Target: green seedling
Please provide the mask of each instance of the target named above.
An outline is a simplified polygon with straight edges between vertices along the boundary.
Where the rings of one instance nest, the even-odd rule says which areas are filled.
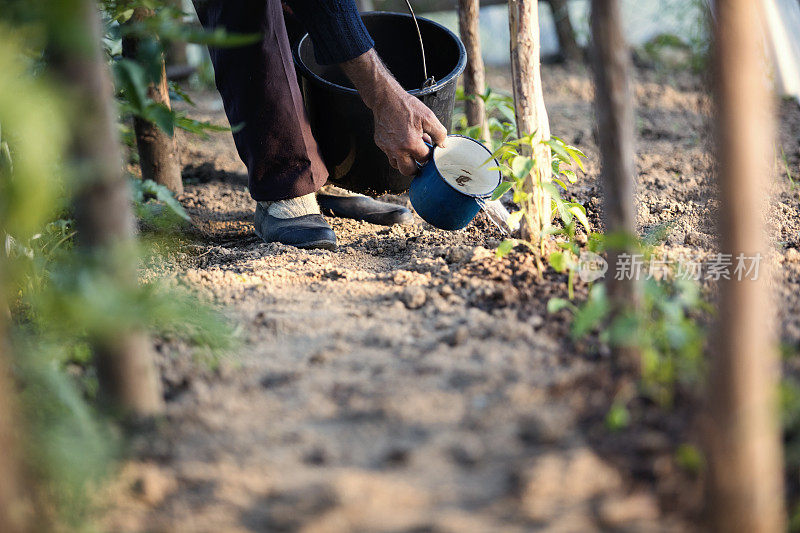
[[[599,342],[614,347],[634,347],[641,353],[642,380],[640,385],[643,394],[665,407],[672,404],[675,387],[680,384],[695,384],[703,377],[705,368],[703,353],[706,335],[701,319],[712,312],[711,306],[702,299],[699,286],[693,281],[667,276],[661,279],[651,278],[644,280],[640,307],[612,315],[612,306],[603,284],[596,284],[591,288],[587,300],[578,306],[566,299],[555,298],[548,301],[548,312],[554,313],[566,310],[572,314],[571,335],[574,340],[582,339],[595,333]],[[627,243],[638,242],[637,251],[647,260],[653,253],[652,247],[637,239],[625,239]],[[611,240],[619,241],[621,237],[594,235],[594,239],[605,241],[595,248],[600,253]]]
[[[784,167],[785,172],[790,183],[792,190],[797,190],[798,186],[793,176],[789,162],[784,150],[781,146],[781,156]],[[798,195],[800,198],[800,191],[798,191]]]

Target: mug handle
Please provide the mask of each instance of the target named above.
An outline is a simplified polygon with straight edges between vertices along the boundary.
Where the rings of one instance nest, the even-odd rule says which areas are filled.
[[[433,145],[425,141],[423,141],[425,145],[429,147],[430,149],[429,156],[432,151],[433,151],[434,147]],[[422,169],[422,168],[425,164],[426,163],[421,163],[415,160],[416,166],[417,164],[418,169]]]

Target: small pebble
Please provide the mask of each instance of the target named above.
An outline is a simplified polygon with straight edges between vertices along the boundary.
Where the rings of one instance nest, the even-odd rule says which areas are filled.
[[[163,471],[155,465],[143,465],[141,470],[132,484],[131,489],[134,494],[148,505],[153,506],[160,504],[175,487],[175,480],[171,475]]]
[[[462,325],[454,329],[451,334],[446,337],[446,342],[451,346],[455,346],[463,344],[469,339],[469,329],[465,326]]]
[[[533,314],[535,315],[531,315],[528,319],[528,323],[534,328],[538,328],[540,327],[544,324],[544,320],[542,316],[537,314]]]
[[[455,463],[463,467],[468,468],[473,466],[480,462],[485,454],[485,449],[480,440],[475,437],[469,436],[463,438],[456,444],[451,447],[449,451],[452,459]]]
[[[405,304],[408,309],[417,309],[421,307],[425,304],[427,298],[424,289],[418,286],[412,286],[405,289],[400,296],[401,301]]]
[[[691,232],[687,232],[684,238],[684,244],[689,245],[699,245],[701,244],[699,235],[697,233]]]

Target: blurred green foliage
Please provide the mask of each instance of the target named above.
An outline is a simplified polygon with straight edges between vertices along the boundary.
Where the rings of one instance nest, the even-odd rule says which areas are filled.
[[[85,494],[86,484],[102,472],[112,449],[110,433],[84,401],[82,391],[64,370],[62,363],[72,342],[52,343],[31,334],[31,317],[46,318],[34,309],[20,305],[23,296],[45,285],[44,259],[69,248],[70,232],[68,225],[48,222],[64,204],[57,194],[64,189],[59,179],[59,166],[67,138],[67,125],[61,110],[62,102],[57,90],[44,79],[30,76],[23,46],[10,37],[13,33],[0,25],[0,120],[2,135],[2,161],[0,165],[0,234],[4,245],[0,254],[0,289],[12,315],[13,323],[9,333],[14,356],[13,367],[18,381],[24,420],[28,431],[25,448],[29,467],[38,480],[40,490],[57,511],[60,521],[72,525],[80,523],[87,505]]]
[[[640,384],[641,394],[664,406],[672,405],[676,385],[697,385],[704,374],[704,361],[703,354],[706,336],[704,321],[712,312],[712,307],[703,299],[697,282],[672,275],[666,275],[660,278],[648,276],[641,283],[642,293],[639,307],[626,309],[616,315],[612,315],[612,306],[607,294],[605,285],[598,283],[591,287],[587,299],[579,306],[565,299],[553,298],[548,303],[548,311],[554,313],[567,309],[572,313],[571,334],[575,341],[596,333],[598,342],[607,346],[636,348],[641,354],[642,379]],[[596,253],[603,253],[608,245],[618,249],[628,249],[641,255],[643,264],[648,265],[654,253],[655,233],[660,233],[663,228],[657,228],[641,239],[629,236],[592,234],[590,250]]]
[[[70,212],[74,187],[82,178],[82,168],[69,166],[67,157],[72,121],[82,119],[74,113],[68,88],[55,85],[48,76],[46,45],[47,39],[82,39],[68,31],[70,17],[80,16],[70,10],[80,3],[4,0],[0,2],[0,263],[0,318],[10,320],[7,333],[24,425],[25,459],[47,508],[40,510],[66,530],[84,529],[93,504],[92,493],[122,449],[112,412],[100,412],[94,403],[98,387],[90,346],[92,342],[133,328],[191,344],[203,358],[236,345],[236,335],[225,317],[187,291],[157,280],[130,287],[121,286],[104,265],[118,260],[136,266],[157,253],[144,242],[137,247],[90,254],[73,246],[75,237]],[[168,190],[151,182],[132,180],[136,213],[155,227],[178,227],[189,218]],[[119,91],[134,96],[143,110],[152,104],[142,97],[142,83],[149,80],[149,65],[127,60],[120,69],[135,73]],[[201,132],[210,129],[177,113],[160,122],[163,127],[184,127]],[[171,245],[156,232],[150,235],[162,249]],[[222,36],[201,37],[196,28],[185,33],[211,41]],[[123,99],[121,115],[131,112]],[[167,28],[166,21],[159,19],[157,30]],[[172,37],[182,35],[184,30],[173,30]],[[174,94],[181,94],[180,87],[173,87]],[[109,56],[113,64],[120,58]]]
[[[641,50],[646,58],[658,69],[669,71],[689,69],[696,73],[702,73],[709,65],[711,38],[710,17],[711,19],[710,4],[707,0],[690,0],[682,2],[665,3],[663,9],[671,16],[676,18],[684,29],[679,35],[674,33],[661,33],[648,40],[643,46]]]
[[[229,128],[189,118],[185,113],[150,99],[147,94],[148,85],[159,82],[162,72],[162,65],[165,49],[171,42],[190,43],[218,47],[234,47],[253,43],[260,39],[259,35],[232,34],[220,28],[210,32],[185,21],[186,13],[164,2],[148,0],[100,0],[100,5],[104,14],[105,28],[104,44],[112,67],[122,119],[135,116],[154,123],[171,137],[177,128],[203,137],[209,132],[229,131]],[[122,38],[132,38],[138,40],[137,55],[134,59],[122,57]],[[193,105],[191,98],[176,85],[171,84],[170,97]],[[132,20],[135,8],[148,8],[153,15],[141,21]]]

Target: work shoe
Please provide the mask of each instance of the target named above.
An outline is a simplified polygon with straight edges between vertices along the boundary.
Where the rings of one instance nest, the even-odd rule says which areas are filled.
[[[390,226],[396,224],[404,224],[413,222],[413,216],[410,210],[402,206],[379,201],[363,195],[354,193],[334,186],[328,185],[317,192],[317,200],[322,212],[330,216],[354,219],[379,225]]]
[[[306,249],[318,248],[332,250],[336,248],[336,237],[334,232],[319,212],[315,213],[301,214],[294,212],[299,216],[287,217],[273,216],[277,214],[282,215],[287,214],[285,209],[281,209],[284,202],[258,202],[255,213],[254,224],[256,234],[267,243],[275,242]]]

